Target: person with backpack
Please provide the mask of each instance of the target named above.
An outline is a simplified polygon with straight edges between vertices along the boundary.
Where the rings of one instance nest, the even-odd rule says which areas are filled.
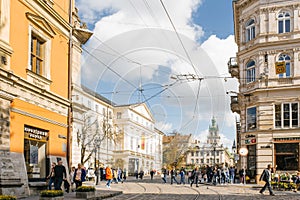
[[[263,193],[266,189],[267,188],[268,188],[270,195],[275,196],[274,192],[272,190],[270,182],[271,182],[271,173],[272,165],[270,164],[268,164],[266,170],[265,168],[261,175],[259,180],[265,182],[265,184],[261,190],[259,192],[260,194],[264,194]]]

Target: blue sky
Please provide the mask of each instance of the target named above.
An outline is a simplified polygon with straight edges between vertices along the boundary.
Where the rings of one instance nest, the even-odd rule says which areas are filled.
[[[205,33],[204,37],[202,41],[206,40],[210,35],[217,35],[219,38],[224,39],[233,34],[233,21],[232,4],[232,0],[203,0],[203,4],[200,6],[198,8],[193,14],[193,22],[203,27]]]
[[[156,120],[157,127],[167,133],[177,130],[185,134],[192,133],[201,140],[205,141],[209,124],[214,115],[217,119],[224,144],[230,147],[235,136],[235,130],[234,126],[235,116],[231,112],[229,106],[229,97],[225,92],[229,90],[237,90],[237,85],[235,80],[224,81],[222,77],[228,76],[227,63],[229,57],[235,56],[236,48],[233,36],[232,5],[230,0],[178,0],[175,5],[173,0],[164,0],[165,5],[179,34],[187,53],[185,51],[173,29],[159,1],[149,0],[128,0],[124,1],[114,0],[76,0],[80,17],[95,34],[84,47],[86,51],[83,55],[82,66],[82,83],[97,92],[119,104],[137,103],[151,97],[147,102]],[[199,76],[212,76],[217,78],[206,78],[200,82],[195,80],[189,81],[178,81],[173,85],[174,81],[171,77],[184,74],[193,74]],[[139,96],[138,88],[141,83],[144,90],[143,95]],[[168,90],[163,90],[168,86]]]

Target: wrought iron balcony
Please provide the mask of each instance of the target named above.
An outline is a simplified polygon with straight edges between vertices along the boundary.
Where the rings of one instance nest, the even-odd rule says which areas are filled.
[[[231,102],[230,107],[231,105],[231,111],[234,112],[241,114],[240,113],[240,108],[238,100],[238,96],[231,96]]]
[[[239,77],[239,69],[236,57],[231,57],[228,62],[228,70],[232,77],[240,78]]]

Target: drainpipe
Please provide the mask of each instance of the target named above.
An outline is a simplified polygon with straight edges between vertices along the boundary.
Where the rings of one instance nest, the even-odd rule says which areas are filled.
[[[73,0],[69,0],[69,23],[71,27],[69,32],[69,36],[68,55],[68,99],[70,103],[68,110],[68,116],[67,121],[68,119],[67,125],[68,123],[67,136],[67,158],[68,166],[70,167],[71,162],[71,158],[72,136],[72,93],[72,50],[73,42],[72,38],[73,34],[72,35],[73,27],[72,13],[73,9]]]

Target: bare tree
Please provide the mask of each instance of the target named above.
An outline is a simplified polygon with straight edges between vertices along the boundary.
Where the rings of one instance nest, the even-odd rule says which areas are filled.
[[[167,136],[165,137],[169,137],[168,142],[165,143],[163,149],[163,159],[164,165],[171,166],[176,166],[174,167],[180,166],[182,165],[185,159],[187,153],[189,149],[189,141],[191,137],[191,135],[180,135],[179,133],[175,133],[171,136]]]

